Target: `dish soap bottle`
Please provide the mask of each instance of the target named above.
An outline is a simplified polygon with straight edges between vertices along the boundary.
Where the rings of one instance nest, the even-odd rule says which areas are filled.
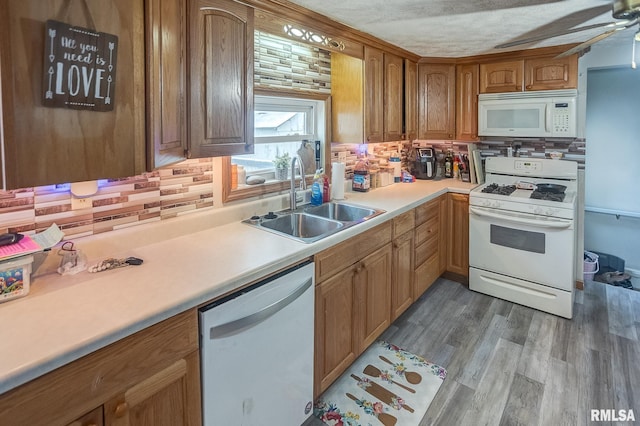
[[[321,169],[317,169],[314,177],[311,192],[311,205],[317,206],[322,204],[323,200],[322,189],[323,185],[323,181],[321,175]]]

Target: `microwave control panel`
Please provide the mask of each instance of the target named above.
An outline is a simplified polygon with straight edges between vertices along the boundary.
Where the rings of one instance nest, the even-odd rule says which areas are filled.
[[[552,118],[553,134],[559,134],[568,133],[570,128],[570,110],[571,106],[566,102],[555,102],[552,111]]]

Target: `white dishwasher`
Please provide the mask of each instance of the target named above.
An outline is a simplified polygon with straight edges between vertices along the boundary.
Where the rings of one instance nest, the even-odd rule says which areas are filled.
[[[312,413],[314,344],[314,262],[307,262],[292,268],[224,298],[200,309],[201,370],[202,382],[203,424],[207,426],[262,426],[267,425],[300,426]]]

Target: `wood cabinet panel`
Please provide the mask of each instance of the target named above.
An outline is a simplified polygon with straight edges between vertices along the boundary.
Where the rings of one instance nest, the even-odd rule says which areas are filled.
[[[356,301],[354,309],[356,314],[357,330],[359,331],[357,339],[360,354],[390,325],[391,307],[391,284],[392,250],[391,244],[387,244],[363,259],[357,264],[355,272],[355,283]]]
[[[418,66],[416,62],[406,59],[404,61],[404,71],[405,75],[404,80],[404,92],[405,96],[404,113],[404,123],[405,127],[404,132],[407,140],[412,140],[416,139],[418,132],[417,125],[418,127]]]
[[[456,71],[456,140],[473,141],[478,140],[478,105],[479,83],[479,64],[468,64],[466,65],[457,65]]]
[[[391,286],[391,320],[392,322],[402,314],[413,302],[413,284],[414,262],[414,232],[411,230],[397,237],[393,241],[392,277]]]
[[[3,139],[5,158],[7,188],[20,188],[59,183],[133,176],[145,170],[145,91],[144,0],[120,0],[88,2],[82,7],[64,0],[24,0],[3,2],[3,12],[0,16],[0,49]],[[49,18],[71,25],[86,28],[118,36],[115,91],[112,97],[113,110],[101,112],[90,110],[43,106],[43,83],[45,42],[45,23]],[[60,91],[69,94],[74,90],[86,90],[70,69],[60,75]],[[69,73],[76,88],[67,87]],[[77,76],[85,75],[78,69]],[[106,97],[106,86],[101,95]]]
[[[186,4],[185,0],[146,0],[147,38],[147,114],[148,168],[153,169],[184,160],[187,156],[187,94],[186,90],[187,78],[187,31]]]
[[[364,111],[364,63],[362,59],[339,53],[331,52],[331,83],[332,87],[331,106],[332,141],[344,143],[361,143],[365,140],[363,123]]]
[[[353,264],[378,248],[391,241],[392,231],[392,222],[388,221],[319,253],[315,256],[316,270],[316,282],[321,282],[332,275]]]
[[[416,227],[415,232],[416,245],[420,245],[429,239],[439,234],[440,222],[439,214],[436,214],[424,223]]]
[[[468,278],[468,274],[469,262],[468,258],[469,246],[468,242],[469,236],[469,209],[468,211],[469,196],[465,194],[459,194],[449,193],[449,212],[448,216],[450,221],[448,235],[449,243],[447,259],[448,259],[447,270],[454,273]]]
[[[384,53],[380,50],[366,46],[364,47],[364,134],[366,142],[374,143],[383,141],[384,135],[384,78],[385,74]]]
[[[421,243],[416,243],[415,252],[415,265],[419,266],[432,256],[439,254],[439,245],[441,233],[437,231],[431,234],[430,234],[428,238]]]
[[[415,215],[414,210],[410,210],[398,216],[393,219],[393,237],[395,238],[409,231],[414,229],[415,225]]]
[[[358,348],[356,340],[356,318],[354,312],[355,305],[354,294],[354,268],[350,267],[340,272],[316,286],[315,301],[315,363],[314,397],[319,395],[356,359],[358,352]]]
[[[150,377],[128,389],[120,395],[107,402],[104,407],[105,419],[105,424],[111,426],[170,426],[191,425],[196,426],[201,424],[200,405],[198,401],[200,397],[200,391],[198,378],[199,352],[195,350],[185,358],[181,359]]]
[[[418,138],[423,139],[453,139],[455,135],[455,64],[419,64],[418,76],[419,106],[419,131]]]
[[[420,225],[433,218],[439,216],[439,203],[440,197],[429,201],[415,208],[415,222],[416,226]]]
[[[403,131],[403,87],[404,76],[403,61],[401,57],[387,53],[384,53],[384,60],[384,135],[383,140],[388,141],[397,141],[402,139]]]
[[[549,58],[526,59],[524,62],[525,72],[525,90],[545,90],[577,88],[578,66],[578,59],[576,54],[568,57],[559,59]]]
[[[436,254],[432,256],[416,268],[414,276],[414,300],[419,298],[435,281],[440,276],[438,264],[439,260],[439,255]]]
[[[439,238],[439,253],[441,254],[439,257],[439,274],[442,275],[446,271],[447,265],[447,258],[448,248],[451,243],[447,232],[449,224],[448,209],[449,203],[448,196],[439,196],[439,231],[440,229]]]
[[[68,424],[67,426],[104,426],[103,413],[103,408],[104,407],[100,406],[88,413],[79,418],[73,422]]]
[[[254,18],[253,9],[230,0],[198,0],[190,2],[190,37],[189,41],[190,63],[190,148],[193,157],[208,157],[249,153],[253,153],[253,80]]]
[[[480,93],[488,93],[515,92],[523,90],[523,60],[515,60],[513,61],[506,61],[491,63],[480,64]]]
[[[114,396],[133,387],[172,365],[178,360],[183,359],[187,360],[190,381],[185,391],[184,398],[189,398],[189,412],[200,413],[200,399],[199,364],[193,364],[189,355],[198,351],[198,334],[197,311],[190,310],[134,334],[3,394],[0,398],[0,424],[8,426],[66,424],[73,421],[83,414],[112,400]],[[189,424],[198,425],[197,421]]]

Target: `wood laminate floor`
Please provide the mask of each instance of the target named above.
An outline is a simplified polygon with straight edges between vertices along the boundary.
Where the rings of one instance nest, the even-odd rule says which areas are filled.
[[[633,423],[591,422],[591,409],[631,410],[640,426],[640,292],[595,282],[586,282],[584,291],[577,290],[574,308],[574,318],[569,320],[471,291],[459,283],[440,279],[380,337],[446,368],[448,375],[422,421],[419,425],[551,425],[555,426],[625,424]],[[304,426],[321,426],[322,422],[312,417]]]

